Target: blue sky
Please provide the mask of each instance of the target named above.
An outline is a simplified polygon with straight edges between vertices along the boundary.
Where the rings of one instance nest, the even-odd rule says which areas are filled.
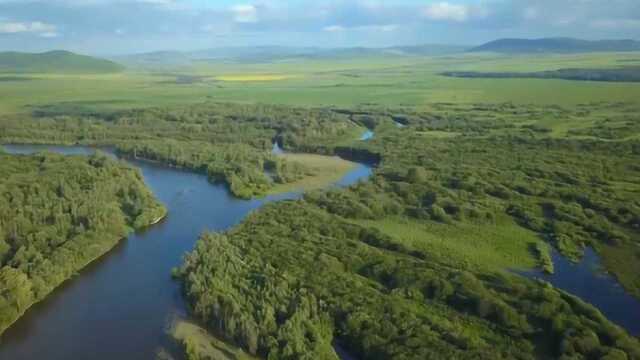
[[[117,54],[164,50],[187,50],[231,46],[251,46],[266,45],[331,47],[362,46],[373,47],[432,43],[472,45],[503,37],[536,37],[565,36],[592,39],[623,38],[640,39],[640,0],[400,0],[392,1],[370,0],[288,0],[259,0],[253,1],[215,0],[0,0],[0,50],[36,51],[63,49],[93,54]]]

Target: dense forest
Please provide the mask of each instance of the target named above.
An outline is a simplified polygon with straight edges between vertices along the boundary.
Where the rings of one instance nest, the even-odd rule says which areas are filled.
[[[640,357],[640,342],[609,322],[593,307],[544,283],[535,283],[502,272],[480,274],[454,268],[438,261],[426,253],[408,248],[377,230],[352,224],[339,216],[330,214],[311,202],[299,201],[273,205],[253,215],[237,228],[225,234],[205,234],[178,273],[181,278],[194,313],[217,334],[244,347],[248,352],[272,359],[338,359],[331,345],[336,341],[358,358],[377,359],[493,358],[530,359],[545,357],[624,359]]]
[[[562,69],[549,71],[533,72],[445,72],[441,75],[452,77],[469,78],[493,78],[497,79],[520,78],[549,79],[556,79],[586,81],[626,82],[640,82],[640,67],[625,67],[621,68],[601,69]]]
[[[640,297],[639,267],[640,207],[638,202],[640,143],[550,138],[528,128],[514,129],[513,124],[500,121],[500,108],[494,108],[495,120],[464,126],[464,116],[406,114],[402,116],[361,111],[354,119],[365,119],[377,130],[375,139],[358,147],[383,159],[372,180],[347,189],[309,193],[303,201],[274,205],[256,214],[239,227],[225,234],[205,234],[179,273],[195,314],[217,334],[242,346],[251,353],[274,359],[336,358],[330,344],[336,341],[360,358],[523,358],[552,357],[575,358],[639,358],[640,345],[590,306],[543,283],[534,283],[497,271],[488,264],[466,263],[438,249],[408,243],[381,227],[363,226],[397,219],[410,232],[411,223],[474,224],[487,231],[506,218],[535,233],[570,259],[579,260],[586,245],[594,248],[603,256],[604,262],[628,290]],[[531,243],[540,267],[553,272],[548,247]],[[426,138],[430,127],[455,132],[457,137]],[[401,121],[410,127],[394,127],[391,121]]]
[[[111,249],[132,230],[144,227],[164,216],[165,209],[145,186],[140,172],[123,163],[110,159],[101,153],[88,157],[68,157],[46,153],[29,156],[23,155],[10,155],[0,152],[0,283],[2,287],[0,294],[0,332],[4,331],[33,304],[41,300],[64,281],[88,264]]]
[[[208,103],[180,109],[147,109],[102,113],[53,106],[34,110],[35,119],[14,118],[0,122],[0,142],[113,144],[121,154],[187,168],[207,174],[212,181],[224,181],[237,196],[250,197],[266,193],[274,182],[285,183],[304,175],[304,164],[288,164],[270,153],[273,141],[290,151],[337,155],[378,165],[371,179],[349,188],[307,193],[300,201],[272,204],[250,216],[244,223],[226,233],[204,234],[175,275],[181,280],[193,314],[216,335],[241,346],[249,353],[271,359],[336,358],[335,345],[361,358],[399,359],[448,358],[640,358],[640,343],[591,306],[543,282],[527,280],[508,271],[536,265],[552,273],[551,248],[575,262],[581,258],[586,247],[591,247],[601,256],[604,265],[630,293],[640,297],[639,261],[640,257],[640,147],[636,105],[594,102],[570,107],[503,104],[432,104],[428,106],[386,109],[377,107],[305,109],[279,106]],[[375,129],[375,137],[368,141],[357,141],[364,128]],[[480,244],[485,247],[466,249],[460,243]],[[434,230],[441,242],[431,242]]]
[[[595,248],[602,255],[606,268],[617,276],[627,290],[640,297],[640,283],[638,261],[640,257],[640,204],[638,196],[640,173],[640,145],[636,142],[609,142],[582,140],[550,139],[540,140],[525,138],[496,137],[460,140],[456,139],[435,139],[425,142],[423,135],[413,135],[407,131],[398,130],[381,135],[370,144],[373,151],[383,145],[385,154],[384,159],[373,180],[345,191],[311,194],[306,197],[328,211],[353,219],[379,220],[398,217],[445,223],[467,222],[477,224],[493,224],[506,214],[521,226],[536,233],[568,258],[577,261],[582,257],[584,248],[588,246]]]
[[[193,107],[174,109],[147,109],[108,113],[85,112],[72,106],[38,108],[34,110],[36,121],[20,117],[0,122],[0,140],[9,143],[55,143],[70,144],[115,145],[121,155],[158,161],[174,166],[182,167],[207,174],[212,181],[227,183],[234,195],[245,198],[266,194],[275,184],[286,184],[299,179],[308,171],[303,164],[290,162],[271,153],[273,142],[277,141],[289,149],[299,148],[300,144],[333,145],[350,141],[364,131],[363,127],[350,121],[346,115],[324,109],[302,109],[265,105],[237,105],[212,103]],[[267,176],[266,172],[275,176]]]

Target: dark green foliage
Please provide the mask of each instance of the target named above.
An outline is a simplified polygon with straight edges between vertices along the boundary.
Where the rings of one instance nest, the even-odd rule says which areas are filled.
[[[163,216],[165,211],[144,185],[140,172],[99,154],[89,157],[66,157],[45,153],[29,156],[8,155],[0,153],[0,283],[2,287],[0,294],[0,332],[4,330],[34,303],[41,300],[60,284],[86,265],[109,250],[133,228],[141,228]]]
[[[634,273],[638,268],[628,265],[634,263],[635,249],[640,241],[640,234],[637,224],[640,208],[637,195],[638,173],[634,167],[640,158],[635,152],[636,142],[608,142],[585,140],[541,140],[518,137],[432,139],[426,143],[423,137],[403,130],[394,130],[380,135],[366,146],[383,154],[383,160],[371,183],[357,185],[348,191],[330,192],[308,198],[328,211],[353,219],[377,219],[400,214],[419,220],[431,220],[444,223],[459,222],[487,223],[502,213],[510,215],[518,224],[539,234],[568,258],[576,261],[580,259],[586,246],[593,247],[603,255],[608,270],[619,276],[625,287],[636,294],[640,294]],[[610,252],[600,251],[606,248],[628,249],[616,252],[617,259],[606,260]]]
[[[353,123],[347,122],[345,116],[329,110],[315,109],[302,109],[265,105],[236,105],[211,103],[180,109],[155,109],[133,110],[114,113],[96,113],[84,111],[82,106],[69,106],[35,109],[38,120],[18,119],[6,119],[0,123],[0,140],[13,143],[47,143],[116,145],[118,151],[123,155],[157,161],[167,164],[186,168],[207,174],[211,180],[227,183],[234,195],[244,198],[263,195],[272,187],[272,183],[288,183],[298,180],[310,172],[303,165],[290,163],[271,154],[272,143],[276,137],[285,149],[300,151],[307,150],[317,152],[322,148],[325,153],[333,154],[335,149],[324,145],[355,138],[360,128]]]
[[[448,72],[441,73],[445,76],[465,78],[488,78],[499,79],[522,78],[551,79],[557,79],[587,81],[627,82],[640,82],[640,67],[622,67],[624,68],[601,69],[562,69],[550,71],[534,72]],[[534,128],[534,130],[545,132],[544,128]]]
[[[640,344],[609,323],[598,311],[576,299],[541,283],[533,283],[511,275],[478,275],[452,269],[433,261],[425,254],[413,254],[402,247],[398,241],[372,230],[353,225],[304,201],[272,205],[251,216],[241,225],[226,234],[205,234],[178,272],[194,313],[221,336],[236,343],[252,353],[271,359],[292,358],[336,358],[330,346],[335,337],[357,357],[371,359],[491,358],[527,359],[568,356],[597,357],[601,354],[624,354],[632,358],[640,356]]]
[[[204,173],[214,182],[226,182],[231,190],[237,197],[250,198],[256,195],[264,194],[271,186],[270,181],[264,171],[267,158],[277,164],[281,162],[265,151],[260,152],[250,146],[239,144],[227,144],[223,146],[218,146],[203,142],[182,142],[170,140],[155,140],[132,143],[124,143],[117,148],[119,152],[127,156],[152,160],[173,166],[185,168]],[[283,173],[280,166],[278,173]]]

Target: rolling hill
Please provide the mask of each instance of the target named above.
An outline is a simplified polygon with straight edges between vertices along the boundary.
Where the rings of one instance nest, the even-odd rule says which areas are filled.
[[[513,54],[540,53],[574,53],[605,52],[610,51],[617,52],[640,51],[640,42],[633,40],[605,40],[593,41],[570,38],[553,38],[531,39],[501,39],[490,42],[474,48],[470,49],[469,52],[493,52]]]
[[[449,45],[417,45],[415,46],[402,46],[378,48],[360,47],[330,48],[308,47],[264,46],[252,47],[226,47],[184,52],[174,51],[163,51],[129,55],[114,57],[113,60],[135,67],[189,65],[195,62],[202,62],[217,63],[221,62],[244,63],[266,63],[282,61],[289,61],[299,59],[339,59],[363,57],[370,57],[391,56],[395,57],[414,56],[427,56],[444,55],[464,52],[468,47]]]
[[[0,52],[0,73],[75,73],[79,74],[100,73],[110,73],[122,71],[125,68],[121,65],[111,61],[77,54],[71,52],[58,50],[41,53]]]

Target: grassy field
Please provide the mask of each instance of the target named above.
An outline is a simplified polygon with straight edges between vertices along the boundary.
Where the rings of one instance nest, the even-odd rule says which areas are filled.
[[[238,75],[224,75],[216,77],[217,80],[229,82],[257,82],[274,81],[278,81],[285,80],[291,78],[290,76],[282,74],[283,75],[269,74],[242,74]]]
[[[573,105],[586,102],[605,101],[640,103],[640,84],[620,83],[599,83],[538,79],[459,79],[440,76],[442,71],[535,71],[574,67],[578,68],[611,67],[625,65],[639,56],[633,53],[622,53],[538,56],[534,58],[485,55],[466,55],[431,57],[389,57],[342,60],[293,61],[267,64],[200,64],[194,68],[178,69],[172,73],[136,72],[131,71],[118,74],[92,75],[68,75],[30,74],[26,82],[23,75],[5,74],[5,80],[0,81],[0,114],[28,113],[37,106],[73,103],[92,109],[106,110],[136,107],[163,106],[211,101],[252,102],[287,104],[301,106],[351,106],[373,104],[394,107],[403,106],[426,107],[434,103],[503,103]],[[192,81],[179,81],[186,77]]]
[[[291,183],[277,185],[269,192],[272,194],[283,193],[295,191],[305,191],[325,188],[338,181],[357,165],[355,163],[336,157],[308,154],[282,154],[280,156],[288,161],[300,163],[310,170],[309,174],[302,179]]]
[[[382,220],[373,221],[367,220],[357,222],[361,225],[376,228],[390,236],[400,240],[407,246],[413,249],[422,250],[439,261],[454,264],[458,269],[479,270],[527,269],[535,267],[539,261],[536,254],[532,250],[541,240],[536,234],[517,225],[511,219],[503,218],[490,225],[478,225],[466,223],[445,224],[436,222],[421,222],[398,218],[389,218]]]
[[[257,358],[250,355],[240,349],[222,341],[212,336],[205,330],[193,323],[182,320],[177,320],[172,326],[170,330],[170,335],[184,347],[189,359],[205,359],[228,360],[252,360]]]

